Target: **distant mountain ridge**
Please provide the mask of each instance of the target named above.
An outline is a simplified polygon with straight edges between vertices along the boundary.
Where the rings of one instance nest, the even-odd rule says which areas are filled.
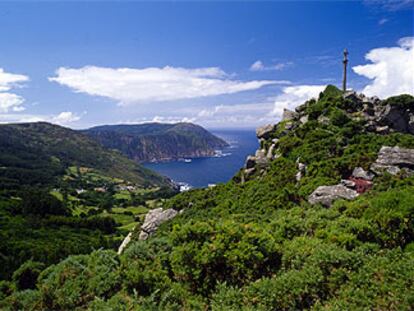
[[[216,150],[228,146],[224,140],[212,134],[201,126],[190,123],[178,123],[174,124],[154,123],[145,123],[147,124],[125,125],[106,125],[94,127],[81,132],[100,142],[105,147],[118,150],[125,155],[138,162],[151,162],[175,160],[182,158],[194,158],[199,157],[214,156]]]
[[[105,176],[117,178],[145,187],[169,185],[169,180],[137,164],[119,153],[112,150],[108,150],[89,137],[77,131],[57,125],[44,122],[9,124],[0,125],[0,187],[5,188],[15,188],[23,184],[32,185],[49,185],[54,183],[65,174],[66,169],[70,166],[85,167],[93,169]]]

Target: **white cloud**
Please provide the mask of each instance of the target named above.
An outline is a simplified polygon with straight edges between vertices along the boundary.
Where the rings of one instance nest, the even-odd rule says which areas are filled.
[[[379,25],[383,25],[388,22],[388,19],[387,18],[383,18],[379,20],[378,23]]]
[[[24,100],[22,97],[12,93],[2,92],[0,92],[0,113],[6,113],[10,111],[10,110],[16,112],[24,110],[24,107],[20,106],[23,104]]]
[[[365,58],[372,63],[369,64],[356,66],[353,67],[354,72],[373,80],[361,91],[368,96],[377,96],[384,98],[395,95],[406,93],[414,95],[414,37],[407,37],[399,40],[397,47],[386,47],[373,49],[366,54]]]
[[[204,109],[198,112],[197,117],[200,119],[204,118],[219,117],[239,115],[266,115],[272,108],[272,102],[265,102],[263,103],[251,103],[247,104],[225,105],[218,105],[212,108],[208,109]]]
[[[81,119],[81,116],[77,115],[72,112],[68,111],[64,111],[66,112],[62,112],[57,115],[53,117],[52,117],[50,121],[53,123],[62,124],[66,124],[70,123],[75,122]]]
[[[5,69],[0,68],[0,90],[1,92],[8,91],[13,87],[15,87],[19,85],[19,83],[28,81],[29,79],[27,76],[23,75],[8,73],[3,70]]]
[[[257,61],[253,63],[250,67],[250,70],[253,71],[261,71],[265,69],[263,68],[265,68],[263,63],[261,62],[263,61],[258,60]]]
[[[68,111],[60,113],[56,115],[47,115],[25,114],[15,114],[17,113],[0,114],[0,123],[16,123],[39,122],[48,122],[62,125],[66,125],[80,120],[81,118],[87,112],[83,112],[83,114],[79,115],[73,113]]]
[[[8,73],[3,70],[5,69],[0,68],[0,113],[6,113],[10,111],[16,112],[24,110],[24,108],[22,105],[24,102],[24,98],[20,96],[13,93],[7,92],[14,88],[20,87],[20,83],[30,80],[27,76],[23,75]]]
[[[169,67],[159,68],[152,67],[143,69],[125,68],[109,68],[90,66],[77,69],[60,67],[56,72],[56,77],[49,78],[49,80],[69,87],[75,91],[87,94],[106,97],[117,101],[123,105],[159,101],[168,101],[226,94],[231,94],[239,92],[258,89],[266,85],[281,84],[286,83],[286,81],[243,81],[231,80],[229,75],[219,68],[214,67],[190,69]]]
[[[148,118],[144,117],[135,119],[122,120],[117,122],[117,124],[136,124],[155,123],[171,123],[169,124],[179,123],[183,122],[190,123],[196,122],[196,118],[185,117],[171,116],[155,116],[152,118]]]
[[[289,62],[279,63],[267,66],[265,66],[263,62],[260,60],[256,60],[250,67],[250,71],[277,71],[285,69],[285,68],[293,65],[293,62]]]
[[[385,10],[394,11],[402,10],[406,9],[410,9],[414,8],[414,0],[363,0],[366,5],[374,6],[376,8],[381,8]]]
[[[273,110],[270,114],[281,119],[284,108],[292,110],[299,105],[304,103],[307,100],[314,97],[318,97],[319,93],[323,91],[326,87],[326,85],[298,85],[296,86],[292,86],[286,87],[282,90],[282,94],[276,96]]]

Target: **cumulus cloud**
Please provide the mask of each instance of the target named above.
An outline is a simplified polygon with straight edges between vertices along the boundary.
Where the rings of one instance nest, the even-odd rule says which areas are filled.
[[[362,92],[369,96],[378,96],[383,98],[404,93],[414,94],[414,37],[407,37],[399,40],[399,46],[393,47],[386,47],[373,49],[366,54],[365,58],[372,63],[353,67],[354,72],[365,77],[372,80],[369,84],[365,86]]]
[[[281,119],[283,112],[284,108],[292,110],[299,105],[304,103],[305,101],[318,96],[326,87],[326,85],[298,85],[296,86],[292,86],[286,87],[282,90],[282,94],[275,97],[274,108],[270,114]]]
[[[24,108],[22,105],[24,102],[24,98],[18,95],[8,92],[14,88],[17,88],[21,86],[20,83],[28,81],[30,79],[24,75],[8,73],[3,70],[5,69],[0,68],[0,113],[6,113],[10,111],[16,112],[24,110]]]
[[[66,111],[60,113],[56,115],[52,114],[48,115],[28,114],[15,114],[17,113],[0,114],[0,123],[16,123],[39,122],[48,122],[57,124],[62,125],[67,125],[74,122],[79,121],[83,115],[87,113],[85,112],[80,115],[75,114],[72,112]]]
[[[250,67],[250,71],[277,71],[285,69],[285,68],[293,65],[293,62],[289,62],[279,63],[267,66],[265,66],[263,62],[260,60],[256,60]]]
[[[68,111],[64,111],[55,116],[52,117],[50,121],[53,123],[62,124],[66,124],[70,123],[75,122],[81,119],[81,115],[77,115],[72,112]]]
[[[153,67],[141,69],[127,68],[110,68],[90,66],[77,69],[60,67],[56,72],[56,76],[48,79],[50,80],[69,87],[76,92],[105,97],[118,101],[122,105],[160,101],[167,101],[236,93],[238,92],[258,89],[267,85],[282,84],[287,81],[240,81],[234,80],[220,68],[212,67],[191,69],[170,67],[158,68]]]
[[[234,105],[217,105],[213,107],[208,109],[204,109],[198,112],[197,117],[202,118],[219,117],[239,115],[247,115],[258,116],[267,114],[272,108],[272,102],[264,102],[262,103],[236,104]]]
[[[15,94],[11,93],[4,92],[0,92],[0,113],[8,113],[6,112],[12,111],[16,112],[24,110],[24,107],[20,106],[24,103],[24,98]]]
[[[217,105],[213,107],[200,110],[196,116],[196,121],[201,124],[212,127],[237,127],[242,128],[251,127],[255,127],[264,123],[275,122],[274,117],[269,114],[274,106],[270,98],[267,101],[255,103]]]

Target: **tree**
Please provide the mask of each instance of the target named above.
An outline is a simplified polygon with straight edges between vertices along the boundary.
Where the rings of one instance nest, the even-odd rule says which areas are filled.
[[[63,203],[58,199],[43,189],[29,189],[21,194],[22,200],[20,206],[20,212],[25,215],[36,215],[43,216],[48,214],[53,215],[68,215],[68,211]]]

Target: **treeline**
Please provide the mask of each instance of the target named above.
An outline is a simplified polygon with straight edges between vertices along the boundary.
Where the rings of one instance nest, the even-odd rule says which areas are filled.
[[[115,233],[117,224],[112,218],[95,216],[86,218],[78,217],[73,217],[71,211],[68,206],[51,194],[45,188],[26,188],[19,192],[19,198],[10,198],[0,197],[0,255],[0,279],[9,279],[14,271],[27,260],[33,260],[41,262],[47,266],[71,254],[87,253],[95,249],[114,246],[114,242],[105,235]]]

